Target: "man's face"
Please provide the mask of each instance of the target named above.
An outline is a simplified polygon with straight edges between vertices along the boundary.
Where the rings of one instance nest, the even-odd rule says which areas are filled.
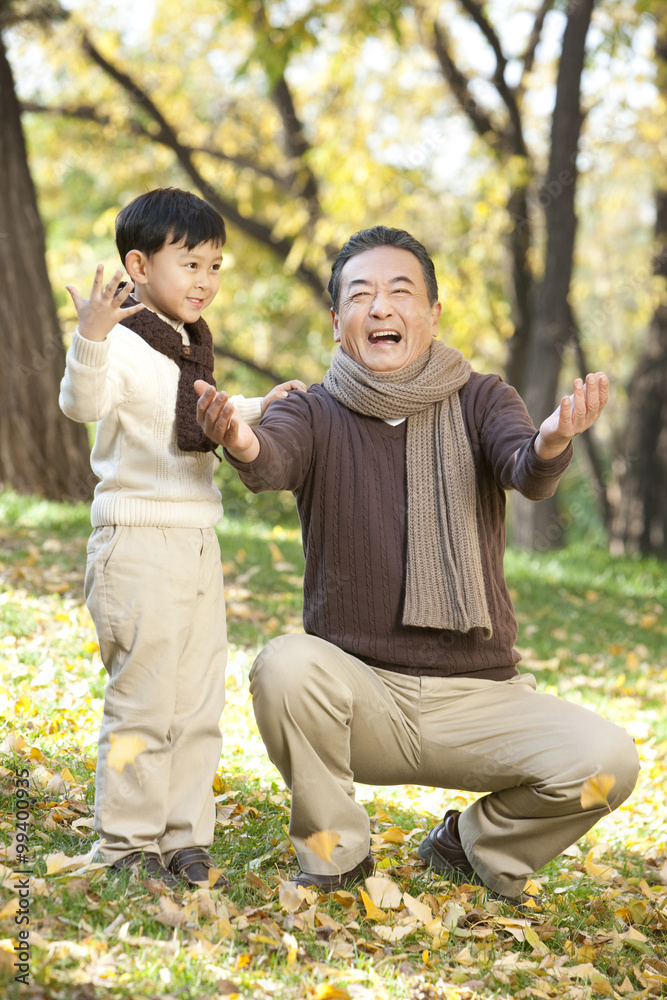
[[[365,367],[376,372],[395,372],[404,368],[428,351],[431,341],[438,333],[438,321],[441,309],[440,303],[429,304],[426,284],[419,261],[410,251],[389,246],[384,246],[365,251],[350,258],[342,268],[338,313],[332,312],[334,339],[349,356]]]

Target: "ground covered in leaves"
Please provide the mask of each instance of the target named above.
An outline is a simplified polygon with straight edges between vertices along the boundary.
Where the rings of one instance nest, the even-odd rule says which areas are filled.
[[[358,788],[372,819],[376,875],[357,891],[324,896],[286,884],[297,865],[287,835],[289,798],[265,754],[255,727],[247,689],[247,672],[257,649],[272,635],[299,629],[301,557],[298,531],[229,519],[220,534],[227,585],[231,646],[223,760],[215,785],[218,815],[214,857],[232,883],[232,891],[165,892],[160,883],[130,881],[126,873],[114,878],[95,859],[92,826],[96,743],[105,684],[95,634],[81,595],[89,511],[0,495],[0,965],[0,987],[8,997],[80,1000],[99,998],[213,998],[472,1000],[479,998],[634,998],[667,995],[667,811],[665,797],[667,754],[667,587],[663,565],[645,560],[610,560],[604,551],[582,545],[547,555],[508,553],[507,572],[520,618],[524,666],[536,673],[540,686],[603,712],[630,730],[638,743],[644,768],[632,799],[534,879],[535,905],[520,913],[487,897],[485,890],[436,877],[424,869],[415,852],[419,841],[448,805],[466,806],[468,795],[423,788]],[[29,968],[26,986],[16,982],[18,954]],[[24,811],[23,780],[29,783],[30,809]]]

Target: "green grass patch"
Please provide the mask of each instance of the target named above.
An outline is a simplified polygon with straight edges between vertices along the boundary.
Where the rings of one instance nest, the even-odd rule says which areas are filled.
[[[5,996],[47,1000],[239,997],[322,1000],[474,1000],[492,998],[659,996],[667,983],[667,812],[665,800],[667,653],[667,587],[663,564],[643,559],[611,559],[603,548],[579,539],[567,549],[541,555],[508,551],[505,569],[520,623],[519,646],[540,687],[592,707],[630,729],[637,740],[644,765],[637,790],[625,805],[535,877],[541,903],[528,917],[491,898],[480,888],[456,885],[423,868],[415,852],[422,836],[450,804],[462,808],[473,798],[467,793],[407,786],[395,788],[359,786],[357,795],[369,812],[378,869],[408,895],[380,921],[370,915],[360,894],[308,895],[295,907],[281,897],[281,884],[297,867],[288,837],[289,797],[267,757],[253,718],[246,677],[257,650],[273,635],[300,630],[302,551],[299,530],[282,519],[279,527],[260,519],[253,508],[223,520],[219,534],[226,583],[230,645],[223,755],[215,785],[218,813],[213,856],[233,884],[230,893],[201,891],[161,895],[124,872],[114,876],[91,859],[96,746],[105,682],[94,630],[82,598],[89,509],[49,503],[0,493],[2,548],[0,571],[0,979]],[[34,783],[28,842],[36,865],[30,898],[31,986],[22,992],[13,978],[17,896],[10,877],[16,865],[15,775],[26,767]]]

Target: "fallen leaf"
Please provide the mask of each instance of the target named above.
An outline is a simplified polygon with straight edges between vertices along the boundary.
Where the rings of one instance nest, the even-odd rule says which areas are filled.
[[[580,800],[582,808],[586,809],[596,806],[605,805],[611,811],[607,798],[608,794],[616,783],[616,779],[614,775],[601,772],[585,780],[581,790]]]
[[[110,747],[107,759],[108,765],[113,768],[120,774],[127,764],[135,764],[136,757],[147,747],[147,743],[138,736],[117,736],[110,734]]]
[[[433,914],[431,908],[427,905],[416,899],[406,892],[403,892],[403,899],[406,907],[412,915],[418,919],[422,924],[429,924],[433,919]]]
[[[299,891],[299,887],[288,881],[284,880],[280,880],[279,889],[279,903],[282,909],[290,913],[296,912],[301,906],[304,901],[304,897]]]
[[[375,904],[367,892],[360,888],[360,893],[366,912],[366,916],[368,919],[382,922],[386,919],[387,913]]]
[[[304,846],[326,862],[332,862],[332,853],[341,838],[340,834],[333,831],[326,830],[319,831],[309,836],[304,842]]]
[[[394,909],[400,908],[403,904],[403,896],[400,887],[390,879],[384,876],[370,876],[365,881],[366,889],[370,898],[377,906]]]

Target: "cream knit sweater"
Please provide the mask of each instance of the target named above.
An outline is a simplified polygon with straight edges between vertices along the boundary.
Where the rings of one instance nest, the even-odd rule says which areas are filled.
[[[212,481],[217,459],[212,453],[182,452],[176,445],[175,406],[180,370],[175,362],[152,348],[141,338],[124,326],[117,325],[102,343],[84,339],[76,329],[66,359],[66,370],[61,383],[59,403],[64,413],[77,422],[97,422],[96,438],[91,455],[91,468],[100,481],[96,487],[91,513],[92,526],[116,525],[207,528],[219,522],[223,512],[220,492]],[[231,399],[247,423],[258,424],[261,417],[261,397],[252,399],[236,396]],[[182,327],[172,323],[188,343],[188,338]]]

